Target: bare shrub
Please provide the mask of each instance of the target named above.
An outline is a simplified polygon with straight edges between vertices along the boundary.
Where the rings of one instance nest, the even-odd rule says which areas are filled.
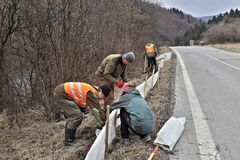
[[[222,23],[211,26],[204,34],[204,37],[208,42],[213,43],[218,43],[235,42],[239,42],[240,40],[240,31],[239,22],[239,18],[232,18],[234,19],[230,19],[231,23]]]
[[[173,15],[168,10],[161,8],[158,4],[153,4],[139,0],[115,0],[111,1],[105,0],[64,0],[60,1],[46,0],[34,0],[30,1],[26,0],[0,0],[0,63],[0,110],[7,109],[7,112],[12,121],[17,119],[18,114],[32,107],[42,111],[47,120],[51,120],[56,119],[59,115],[58,107],[54,106],[53,93],[54,88],[57,84],[69,81],[82,81],[94,83],[94,73],[102,59],[108,55],[114,53],[123,53],[129,51],[136,52],[137,60],[134,64],[128,71],[132,74],[142,66],[142,54],[146,40],[154,40],[160,43],[159,40],[171,42],[174,38],[173,30],[180,34],[182,30],[186,30],[184,26],[189,26],[176,17],[170,20]],[[180,23],[177,27],[172,27],[175,22]],[[167,33],[172,33],[169,38]]]

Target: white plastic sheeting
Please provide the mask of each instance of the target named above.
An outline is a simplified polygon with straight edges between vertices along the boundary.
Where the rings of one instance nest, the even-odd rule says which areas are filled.
[[[146,85],[146,89],[145,93],[144,93],[145,83],[146,82],[144,82],[135,88],[138,90],[139,90],[140,93],[143,98],[146,98],[147,94],[145,95],[143,94],[147,93],[149,92],[156,83],[158,78],[159,72],[160,70],[157,72],[152,76],[148,79],[146,84],[147,86]]]
[[[105,141],[106,129],[106,125],[105,125],[97,137],[97,138],[94,142],[89,151],[85,159],[86,160],[104,160],[105,148]],[[109,118],[109,137],[108,135],[109,140],[108,141],[110,145],[113,139],[114,139],[116,135],[115,124],[115,118],[117,114],[118,110],[113,110],[110,115]]]
[[[170,60],[172,55],[172,52],[168,52],[168,53],[163,54],[158,57],[160,59],[164,59],[166,62],[166,60]]]
[[[170,151],[172,150],[174,146],[177,142],[184,130],[184,127],[186,119],[185,117],[179,118],[171,117],[164,125],[160,130],[157,135],[157,137],[154,142],[154,144],[159,146],[168,151]]]
[[[106,131],[105,127],[106,127],[105,125],[97,137],[89,151],[85,159],[86,160],[104,160],[105,150],[105,139]],[[156,83],[158,79],[159,75],[160,68],[163,66],[163,61],[168,59],[168,61],[171,57],[170,58],[168,57],[172,55],[170,53],[166,53],[166,55],[165,57],[165,54],[161,55],[162,57],[163,55],[164,59],[160,61],[158,72],[157,72],[147,80],[147,85],[145,93],[148,93],[150,90]],[[119,114],[119,110],[116,110],[112,111],[109,117],[109,139],[108,141],[110,145],[112,141],[114,139],[116,135],[115,126],[115,121],[117,114],[118,112]],[[143,97],[145,98],[147,94],[145,96],[144,94],[144,90],[145,82],[144,82],[135,88],[139,90],[139,91],[142,96]],[[120,125],[119,121],[118,121],[116,126],[118,126]],[[160,58],[158,57],[157,59],[159,60]]]

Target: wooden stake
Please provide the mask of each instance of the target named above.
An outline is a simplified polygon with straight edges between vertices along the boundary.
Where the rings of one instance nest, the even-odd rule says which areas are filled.
[[[153,88],[153,83],[154,77],[155,69],[154,67],[152,74],[151,87],[151,91]]]
[[[108,144],[109,130],[109,115],[110,107],[108,104],[106,114],[106,128],[105,143],[105,160],[108,160],[109,158],[108,148]]]
[[[148,77],[147,73],[145,79],[144,92],[144,96],[146,99],[147,93],[147,81]]]
[[[160,76],[161,64],[161,60],[158,64],[158,69],[159,75],[157,76]]]
[[[143,64],[144,68],[144,74],[146,71],[146,57],[144,57],[144,66]]]
[[[146,160],[152,160],[152,159],[156,153],[158,149],[158,146],[156,146],[152,151],[148,159]]]

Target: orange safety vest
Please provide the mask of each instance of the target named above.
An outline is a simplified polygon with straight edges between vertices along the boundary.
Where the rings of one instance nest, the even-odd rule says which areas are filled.
[[[86,95],[88,91],[92,91],[95,95],[97,92],[97,90],[93,87],[90,85],[86,83],[76,82],[66,82],[68,83],[64,83],[64,89],[66,93],[67,93],[70,98],[76,102],[74,103],[77,103],[79,107],[84,108],[86,108],[88,106],[86,98]]]
[[[145,46],[146,50],[146,53],[154,53],[155,52],[155,48],[154,44],[150,43],[149,43]]]

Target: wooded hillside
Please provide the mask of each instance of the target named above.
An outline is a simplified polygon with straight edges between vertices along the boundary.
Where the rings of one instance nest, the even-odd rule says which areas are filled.
[[[201,22],[197,23],[188,31],[182,36],[176,38],[175,45],[189,45],[189,40],[195,40],[195,44],[200,44],[198,43],[202,40],[206,43],[214,44],[223,43],[235,43],[240,41],[240,12],[238,9],[233,10],[232,8],[230,11],[223,14],[219,14],[218,16],[212,16],[214,17],[207,22],[209,23]]]
[[[212,19],[208,21],[209,27],[207,31],[203,34],[203,38],[210,43],[215,43],[213,44],[219,43],[240,42],[240,11],[237,9],[233,10],[232,8],[230,11],[223,14],[219,14],[218,16],[214,16],[213,19]]]

